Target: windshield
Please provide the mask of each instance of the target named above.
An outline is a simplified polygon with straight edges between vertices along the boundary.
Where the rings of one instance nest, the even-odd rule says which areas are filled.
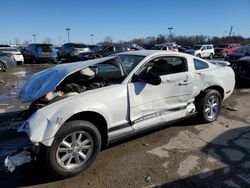
[[[132,70],[141,60],[145,58],[145,56],[135,55],[118,55],[119,59],[120,58],[122,65],[125,70],[128,75]]]
[[[250,46],[245,46],[247,47],[242,47],[236,50],[235,51],[235,52],[240,53],[249,53],[250,55]]]
[[[103,50],[103,46],[93,45],[89,45],[91,46],[88,46],[92,52],[93,50],[94,52]]]
[[[74,46],[73,44],[74,48],[86,48],[88,47],[84,44],[74,44]]]
[[[194,45],[192,49],[197,50],[201,49],[202,46],[200,45],[195,45],[195,47]]]

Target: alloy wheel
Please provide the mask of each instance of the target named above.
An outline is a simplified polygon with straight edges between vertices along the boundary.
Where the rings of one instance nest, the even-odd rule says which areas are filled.
[[[56,158],[57,162],[62,168],[67,169],[73,169],[78,168],[84,164],[85,164],[88,159],[89,159],[93,152],[93,139],[89,133],[83,131],[79,131],[71,134],[65,137],[61,142],[58,147],[56,151]]]
[[[212,120],[216,118],[218,114],[219,110],[219,106],[220,102],[218,97],[216,95],[212,95],[207,101],[206,105],[205,106],[205,115],[208,119]]]

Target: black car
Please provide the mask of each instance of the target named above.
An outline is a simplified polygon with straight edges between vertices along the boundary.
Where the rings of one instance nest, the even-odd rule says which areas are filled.
[[[231,64],[232,67],[235,73],[236,79],[236,81],[246,80],[250,80],[250,56],[245,56],[247,57],[240,58],[239,60],[235,61],[232,63]]]
[[[12,54],[10,53],[4,53],[0,52],[0,72],[6,71],[6,69],[13,67],[15,67],[17,64]]]
[[[81,60],[87,60],[99,58],[108,56],[112,54],[118,53],[126,51],[128,51],[128,47],[125,46],[120,44],[111,44],[109,45],[105,45],[101,47],[98,48],[101,50],[86,52],[82,52],[84,53],[79,54],[78,59]]]
[[[227,61],[231,63],[231,64],[235,62],[236,62],[243,57],[248,56],[250,56],[250,46],[245,46],[241,47],[237,49],[233,52],[229,54],[225,57],[225,61]]]

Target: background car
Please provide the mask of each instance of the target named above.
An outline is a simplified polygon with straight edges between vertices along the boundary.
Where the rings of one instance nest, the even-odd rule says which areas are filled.
[[[237,62],[240,58],[247,56],[250,56],[250,46],[245,46],[241,47],[237,49],[233,52],[229,54],[225,57],[225,61],[229,61],[231,63]]]
[[[112,44],[108,45],[104,45],[103,50],[99,52],[103,57],[105,57],[112,54],[117,53],[128,51],[128,48],[125,46],[121,44]]]
[[[13,67],[17,66],[16,65],[16,62],[12,54],[10,53],[6,53],[0,52],[0,72],[6,71],[6,69]]]
[[[79,59],[79,55],[82,53],[89,52],[91,51],[89,47],[85,44],[79,43],[67,43],[63,45],[62,46],[60,50],[58,50],[58,56],[59,60],[66,60],[68,62],[77,61]]]
[[[57,53],[55,47],[51,44],[29,44],[27,48],[24,57],[26,62],[36,63],[39,62],[56,62],[57,60]]]
[[[241,44],[236,44],[232,43],[230,44],[226,44],[216,45],[214,46],[215,52],[214,56],[217,57],[224,57],[229,54],[233,52],[237,49],[241,47]]]
[[[8,53],[12,54],[14,58],[18,65],[19,64],[23,64],[24,62],[24,58],[22,54],[17,48],[7,47],[0,47],[0,52],[7,53]]]
[[[247,57],[240,58],[239,60],[235,61],[232,63],[231,64],[232,67],[235,73],[236,79],[236,81],[240,82],[243,81],[248,81],[249,83],[250,77],[250,56],[245,56]]]
[[[84,61],[82,60],[87,60],[99,58],[108,56],[113,54],[123,52],[128,51],[131,49],[128,46],[120,44],[107,44],[109,45],[104,45],[101,47],[99,47],[100,51],[97,50],[97,51],[84,52],[80,54],[79,53],[78,60]],[[135,50],[130,50],[133,51]]]
[[[185,53],[186,53],[202,58],[207,58],[212,59],[214,55],[215,54],[214,49],[212,45],[195,45],[191,48],[193,49],[186,50]]]

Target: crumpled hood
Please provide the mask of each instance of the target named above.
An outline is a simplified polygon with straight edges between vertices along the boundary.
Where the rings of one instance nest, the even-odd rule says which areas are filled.
[[[115,58],[115,56],[110,56],[112,57],[108,57],[97,59],[72,63],[57,65],[55,67],[49,68],[40,72],[37,73],[30,77],[29,79],[21,90],[18,97],[22,102],[31,102],[40,98],[45,95],[49,92],[54,91],[59,84],[63,81],[65,77],[78,71],[86,67],[91,66],[95,64],[101,63]]]

